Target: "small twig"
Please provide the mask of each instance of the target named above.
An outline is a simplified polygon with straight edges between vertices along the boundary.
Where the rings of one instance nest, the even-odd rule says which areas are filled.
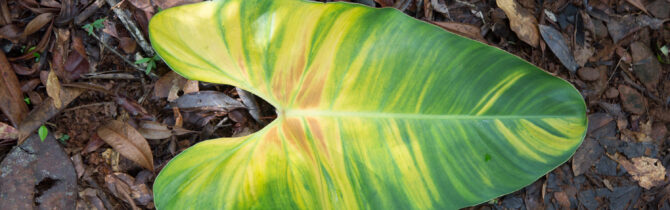
[[[92,36],[101,43],[113,53],[119,57],[123,59],[123,61],[137,70],[141,72],[145,73],[145,70],[141,68],[131,61],[129,60],[113,48],[108,45],[103,41],[94,33],[90,33],[91,37]],[[148,75],[153,78],[157,78],[159,77],[152,72],[148,72],[150,73]]]
[[[248,110],[250,114],[255,121],[259,123],[264,124],[260,119],[260,110],[257,103],[252,94],[240,88],[236,87],[238,94],[242,100],[244,104],[248,107]]]
[[[96,1],[87,7],[80,13],[75,18],[75,24],[78,25],[82,25],[82,23],[92,15],[100,8],[101,8],[104,3],[104,0],[96,0]]]
[[[82,75],[82,78],[89,79],[109,79],[132,80],[137,80],[141,79],[139,78],[134,75],[126,73],[110,73],[108,74],[100,74],[86,75]]]
[[[132,37],[136,40],[138,44],[149,58],[155,55],[153,50],[144,37],[141,31],[137,26],[132,20],[128,11],[127,11],[115,6],[120,3],[116,0],[105,0],[112,9],[117,16],[121,21],[125,27],[130,33]]]
[[[101,102],[97,103],[94,103],[82,105],[70,108],[63,110],[63,112],[67,112],[83,108],[97,106],[104,105],[113,104],[113,102]]]

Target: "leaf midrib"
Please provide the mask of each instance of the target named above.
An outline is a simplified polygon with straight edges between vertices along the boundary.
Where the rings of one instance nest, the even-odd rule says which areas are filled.
[[[387,118],[410,119],[439,120],[485,120],[508,119],[536,119],[559,118],[578,118],[578,116],[560,115],[478,115],[456,114],[448,114],[444,115],[434,114],[420,114],[398,113],[370,112],[352,112],[342,111],[320,110],[286,110],[282,114],[287,117],[341,117],[364,118]]]

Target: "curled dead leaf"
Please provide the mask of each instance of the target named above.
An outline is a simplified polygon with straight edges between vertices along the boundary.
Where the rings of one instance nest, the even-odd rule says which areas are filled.
[[[9,125],[2,122],[0,122],[0,139],[14,139],[18,138],[18,130],[15,128]]]
[[[609,156],[623,166],[633,179],[638,181],[638,184],[642,187],[648,190],[653,187],[661,185],[665,182],[665,176],[666,172],[665,168],[658,159],[647,157],[640,157],[632,158],[632,162],[622,157]]]
[[[125,157],[133,161],[139,165],[149,170],[153,171],[154,167],[152,153],[150,148],[146,140],[135,128],[124,122],[116,120],[114,120],[98,128],[97,133],[100,138],[108,144],[112,146],[115,150]]]
[[[539,47],[540,35],[538,29],[538,23],[535,17],[528,11],[520,6],[516,1],[512,0],[496,0],[497,5],[505,12],[510,21],[511,28],[517,35],[521,40],[525,42],[534,47]]]
[[[183,128],[177,127],[171,129],[167,125],[160,123],[152,121],[144,121],[140,123],[140,128],[137,130],[147,139],[155,139],[153,140],[161,139],[165,139],[170,137],[176,134],[176,136],[195,132]]]
[[[4,102],[0,104],[0,109],[9,119],[14,126],[18,126],[28,113],[28,108],[26,104],[23,100],[23,96],[21,92],[20,84],[16,75],[12,67],[7,60],[5,56],[4,52],[0,51],[0,75],[2,75],[0,78],[0,101]]]
[[[22,35],[24,38],[38,31],[52,20],[54,15],[51,13],[44,13],[39,15],[30,21],[26,26],[24,30]]]
[[[54,102],[54,107],[58,109],[62,108],[62,103],[60,98],[61,86],[57,76],[56,75],[55,71],[51,70],[48,74],[47,82],[46,87],[47,94]]]

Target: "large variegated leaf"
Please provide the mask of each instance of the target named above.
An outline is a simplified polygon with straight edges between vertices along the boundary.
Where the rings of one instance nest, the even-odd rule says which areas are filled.
[[[178,73],[190,79],[234,85],[259,95],[277,108],[278,118],[262,130],[247,137],[215,139],[197,144],[176,157],[161,171],[154,185],[156,207],[162,209],[406,209],[455,208],[476,204],[522,188],[567,160],[581,143],[586,128],[585,105],[579,93],[569,84],[506,52],[444,31],[434,26],[411,18],[394,9],[375,9],[348,3],[318,3],[299,0],[227,0],[201,3],[171,8],[157,14],[150,22],[151,40],[158,54]]]

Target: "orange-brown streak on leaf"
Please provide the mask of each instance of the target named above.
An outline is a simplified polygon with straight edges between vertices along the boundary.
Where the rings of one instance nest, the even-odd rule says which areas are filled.
[[[289,101],[293,95],[294,91],[296,85],[300,84],[300,80],[301,74],[305,68],[306,60],[305,43],[302,44],[293,49],[298,49],[301,51],[295,62],[290,64],[291,65],[288,70],[282,69],[275,69],[276,72],[286,72],[273,82],[273,86],[272,90],[277,98],[277,101],[284,102],[289,102]],[[307,41],[307,38],[303,39]],[[283,66],[278,68],[284,68]]]
[[[31,111],[25,118],[18,127],[19,131],[19,140],[18,144],[20,144],[26,139],[36,130],[47,121],[53,117],[57,114],[76,98],[85,90],[77,88],[72,88],[62,87],[61,98],[62,105],[60,109],[55,108],[53,100],[54,99],[48,98],[39,106]]]
[[[313,118],[306,118],[307,126],[307,130],[308,130],[312,133],[313,137],[315,140],[316,146],[319,147],[319,151],[324,152],[324,155],[330,159],[330,154],[328,148],[326,144],[324,135],[318,120]]]
[[[300,109],[308,109],[313,108],[318,106],[320,102],[322,94],[326,84],[326,73],[329,72],[324,69],[331,69],[328,67],[320,68],[316,67],[318,68],[313,68],[307,72],[302,85],[301,89],[298,93],[295,104],[299,104],[301,105]],[[298,108],[297,106],[293,108]]]
[[[12,67],[7,60],[5,56],[4,52],[0,52],[0,73],[2,77],[0,80],[0,108],[2,111],[9,119],[14,126],[17,127],[28,113],[28,108],[26,104],[23,100],[23,96],[21,92],[20,85],[17,77]]]
[[[106,143],[110,145],[118,152],[125,157],[133,161],[139,165],[149,170],[153,171],[154,167],[152,153],[150,148],[146,140],[136,129],[124,122],[116,120],[113,120],[107,124],[98,128],[97,133],[99,137],[103,139]]]
[[[649,14],[641,0],[625,0],[629,3],[639,9],[647,14]]]
[[[310,159],[314,161],[315,160],[313,155],[314,153],[311,148],[309,144],[310,144],[303,126],[301,119],[297,118],[287,118],[285,121],[285,126],[282,126],[282,128],[286,138],[292,140],[300,147],[299,149],[303,151],[301,153],[309,155]]]

